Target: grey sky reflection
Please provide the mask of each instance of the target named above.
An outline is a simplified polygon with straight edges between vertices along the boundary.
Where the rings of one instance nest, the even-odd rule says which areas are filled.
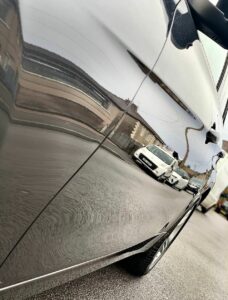
[[[27,43],[44,48],[61,56],[70,61],[82,69],[87,73],[106,89],[123,99],[131,99],[145,76],[145,75],[132,60],[127,51],[132,49],[142,59],[149,69],[152,67],[161,49],[166,37],[166,21],[162,6],[159,1],[144,1],[143,6],[136,0],[129,5],[129,1],[118,1],[118,6],[114,0],[110,2],[100,1],[82,1],[76,0],[58,1],[58,4],[53,0],[46,1],[42,0],[37,1],[21,0],[22,30],[24,39]],[[155,29],[159,25],[159,32]],[[154,15],[155,8],[158,13]],[[128,14],[126,18],[126,11]]]
[[[175,103],[171,97],[161,90],[160,86],[151,84],[151,80],[147,79],[144,83],[143,87],[135,98],[135,103],[138,107],[138,112],[153,129],[156,132],[161,136],[165,143],[171,149],[177,151],[180,158],[183,159],[185,155],[187,144],[182,142],[185,140],[185,131],[187,127],[199,128],[203,125],[196,120],[177,103]],[[200,131],[189,130],[188,135],[189,145],[197,145],[197,148],[191,147],[186,163],[187,165],[191,165],[195,171],[201,172],[205,171],[205,165],[207,169],[208,163],[205,159],[212,156],[214,152],[213,146],[208,149],[204,138],[205,132]],[[209,155],[208,151],[212,151]],[[208,155],[205,155],[206,151]]]

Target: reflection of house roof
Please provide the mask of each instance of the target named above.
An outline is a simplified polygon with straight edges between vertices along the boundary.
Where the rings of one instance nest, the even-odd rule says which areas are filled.
[[[164,142],[161,138],[142,117],[138,114],[137,107],[133,102],[130,106],[130,100],[125,100],[113,94],[105,89],[100,85],[84,71],[80,68],[68,60],[60,56],[45,49],[30,44],[24,43],[24,58],[23,64],[26,69],[33,68],[32,64],[35,62],[41,63],[39,71],[43,75],[47,77],[51,75],[52,77],[60,80],[80,89],[84,91],[98,101],[106,108],[108,108],[110,102],[114,103],[119,109],[123,111],[127,111],[128,115],[141,122],[160,142],[164,144]]]
[[[162,144],[165,144],[163,140],[161,138],[152,128],[142,117],[139,113],[138,115],[137,109],[138,107],[133,103],[132,102],[130,106],[130,101],[128,100],[124,100],[114,95],[113,96],[110,92],[106,92],[111,95],[112,99],[112,103],[113,101],[121,110],[126,111],[127,109],[127,114],[138,121],[148,129]]]
[[[161,138],[152,128],[141,116],[141,115],[138,114],[137,110],[137,106],[134,104],[132,104],[129,109],[128,114],[139,121],[151,132],[152,132],[155,137],[163,144],[165,144],[165,143]]]

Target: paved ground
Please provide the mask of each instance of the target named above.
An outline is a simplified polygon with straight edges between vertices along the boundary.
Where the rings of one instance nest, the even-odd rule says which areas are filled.
[[[202,299],[213,300],[228,300],[228,223],[226,219],[212,211],[204,216],[197,210],[179,237],[171,247],[164,257],[150,274],[140,279],[132,277],[119,267],[115,265],[107,267],[82,278],[48,291],[29,299],[32,300],[67,299],[71,300],[76,299],[89,299],[93,300],[108,299],[151,299],[162,300],[167,299],[178,300],[191,299],[198,300]]]

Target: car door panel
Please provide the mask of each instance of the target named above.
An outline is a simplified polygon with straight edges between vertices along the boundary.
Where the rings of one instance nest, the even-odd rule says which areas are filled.
[[[219,152],[219,146],[211,144],[205,144],[207,129],[204,124],[195,113],[194,108],[187,104],[176,93],[174,89],[163,81],[163,74],[159,74],[163,63],[163,51],[154,69],[151,72],[137,54],[131,53],[132,58],[143,73],[149,74],[134,97],[133,103],[124,109],[125,113],[100,147],[71,180],[56,196],[42,213],[8,258],[2,268],[2,277],[4,282],[14,284],[28,279],[57,271],[62,269],[121,251],[153,237],[168,223],[172,223],[186,208],[194,198],[192,194],[185,191],[179,192],[174,188],[156,181],[133,161],[132,156],[137,149],[143,146],[155,144],[169,153],[178,157],[179,167],[183,168],[190,176],[199,178],[204,182],[199,191],[209,188],[208,182],[212,172],[212,158]],[[206,64],[197,53],[189,51],[185,56],[196,60],[200,65],[204,65],[207,73]],[[124,107],[124,100],[117,96],[111,101],[120,107]],[[177,48],[176,57],[184,50]],[[191,67],[187,62],[186,69]],[[25,267],[25,258],[27,263]]]
[[[31,273],[21,277],[24,270],[10,259],[14,246],[24,245],[23,237],[37,219],[67,183],[85,163],[123,116],[140,85],[146,76],[133,58],[133,53],[142,59],[149,69],[154,65],[165,42],[168,25],[166,10],[161,2],[145,0],[140,4],[136,1],[125,3],[121,1],[110,3],[103,1],[70,1],[58,4],[54,1],[8,1],[0,0],[1,13],[0,32],[1,53],[0,94],[0,162],[0,261],[3,265],[0,287],[9,285],[30,277]],[[23,251],[23,258],[27,257],[27,250],[33,255],[29,244]],[[39,268],[32,276],[46,272],[45,268]],[[6,260],[10,265],[7,276],[4,270]],[[58,264],[54,265],[54,269],[58,269]],[[143,21],[138,25],[139,18]],[[48,253],[53,257],[52,250]],[[138,20],[134,17],[138,13]],[[14,272],[14,266],[18,271]]]

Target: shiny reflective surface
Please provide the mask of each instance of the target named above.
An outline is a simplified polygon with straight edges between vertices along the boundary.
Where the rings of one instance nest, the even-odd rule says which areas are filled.
[[[50,1],[32,1],[23,0],[19,2],[21,23],[20,27],[17,4],[13,1],[0,0],[0,5],[5,9],[5,21],[0,22],[1,53],[0,136],[0,260],[2,264],[0,271],[0,288],[15,284],[122,251],[152,238],[167,224],[172,224],[200,194],[212,186],[214,179],[213,167],[220,149],[218,144],[205,143],[207,134],[212,128],[219,131],[221,122],[215,102],[216,96],[195,28],[184,2],[180,2],[175,13],[176,0],[169,6],[166,1],[131,1],[131,5],[119,1],[108,4],[104,1],[69,1],[70,11],[65,5]],[[188,33],[177,36],[180,27],[188,26]],[[174,17],[172,27],[170,21]]]
[[[141,31],[133,15],[141,9],[136,1],[125,19],[126,8],[123,3],[121,10],[101,2],[94,5],[91,1],[83,4],[78,1],[69,1],[70,10],[64,5],[49,1],[20,1],[20,2],[1,0],[0,28],[1,32],[1,115],[0,188],[1,192],[0,245],[0,261],[3,263],[9,253],[20,240],[25,232],[67,181],[85,162],[121,117],[128,106],[145,75],[132,58],[128,50],[135,44],[134,51],[145,60],[149,67],[152,67],[165,41],[167,27],[162,5],[158,3],[151,5],[149,1],[144,1],[144,8],[140,10],[144,13],[147,7],[147,17],[144,21],[144,35],[138,35],[139,43],[134,37],[137,30]],[[159,22],[161,31],[156,34],[153,22]],[[154,19],[148,20],[154,8],[157,13]],[[100,15],[100,4],[107,12]],[[128,27],[125,32],[122,28],[127,21]],[[147,35],[154,36],[154,40],[148,39]],[[4,285],[12,283],[10,279]],[[20,21],[18,14],[20,8]],[[114,22],[117,17],[118,23]],[[141,49],[146,49],[147,53]]]

